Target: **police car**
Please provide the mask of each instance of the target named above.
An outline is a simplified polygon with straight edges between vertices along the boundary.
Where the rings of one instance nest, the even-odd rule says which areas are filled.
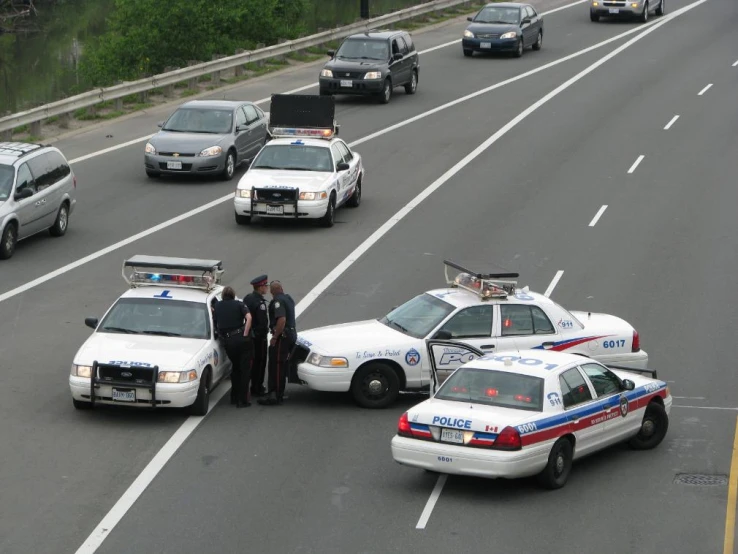
[[[338,135],[338,127],[334,121],[335,101],[333,97],[286,95],[272,95],[270,116],[270,133],[273,138],[263,147],[239,182],[235,193],[234,204],[236,223],[243,225],[249,224],[254,216],[266,218],[295,219],[316,219],[323,227],[333,227],[335,210],[341,206],[356,207],[360,205],[365,171],[361,156],[350,148]]]
[[[619,366],[606,366],[596,361],[571,354],[533,350],[522,350],[515,354],[485,354],[480,350],[461,343],[445,341],[427,341],[428,353],[432,369],[450,351],[461,354],[462,363],[446,378],[439,374],[434,375],[433,397],[413,407],[400,417],[397,433],[391,442],[392,457],[400,464],[441,473],[507,479],[536,476],[542,486],[552,489],[563,487],[568,479],[573,461],[617,443],[627,441],[633,449],[653,449],[662,442],[668,430],[672,397],[666,383],[657,379],[656,371]]]
[[[478,274],[450,261],[444,260],[447,288],[428,291],[410,300],[379,319],[339,324],[300,332],[295,357],[298,380],[313,390],[342,392],[350,390],[358,403],[366,408],[383,408],[391,404],[401,390],[427,390],[431,380],[429,360],[423,353],[425,339],[457,340],[488,352],[513,351],[523,349],[565,351],[609,363],[624,363],[637,367],[645,367],[649,356],[640,347],[639,334],[629,323],[613,315],[581,312],[570,312],[545,296],[517,286],[511,279],[519,274]],[[444,370],[445,358],[439,369]]]
[[[224,349],[216,339],[210,306],[214,299],[219,300],[223,288],[220,282],[223,271],[221,261],[137,255],[123,263],[123,277],[130,287],[112,306],[98,323],[97,318],[87,318],[84,323],[95,330],[74,356],[69,381],[74,407],[78,409],[92,408],[96,404],[112,404],[136,407],[177,408],[188,407],[193,415],[206,415],[210,391],[231,372],[231,366]]]

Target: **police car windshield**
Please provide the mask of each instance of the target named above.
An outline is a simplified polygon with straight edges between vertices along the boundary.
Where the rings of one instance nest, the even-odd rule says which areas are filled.
[[[13,182],[14,176],[14,168],[11,166],[3,164],[0,164],[0,202],[6,201],[9,197]]]
[[[463,367],[454,372],[443,384],[436,394],[435,399],[488,405],[492,406],[541,412],[543,407],[543,394],[544,382],[542,378],[500,371],[479,369],[471,367]]]
[[[254,169],[299,170],[306,171],[329,172],[334,171],[330,151],[328,147],[302,145],[298,144],[285,144],[281,145],[266,145],[249,168]]]
[[[210,339],[210,327],[208,311],[205,304],[174,300],[163,300],[152,298],[121,298],[114,306],[106,316],[98,328],[98,332],[150,335],[199,339]]]
[[[223,134],[231,132],[233,115],[231,111],[218,109],[192,108],[181,108],[176,111],[166,122],[161,130],[173,132],[214,134]]]
[[[445,319],[448,315],[454,311],[454,306],[428,294],[422,294],[401,305],[379,320],[382,323],[394,329],[416,338],[424,338]]]
[[[336,54],[336,57],[342,59],[358,59],[384,61],[389,60],[389,50],[387,41],[382,39],[372,39],[368,40],[362,39],[348,39],[341,45]]]

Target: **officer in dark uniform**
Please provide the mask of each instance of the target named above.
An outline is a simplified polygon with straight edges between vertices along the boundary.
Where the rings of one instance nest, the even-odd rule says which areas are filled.
[[[223,342],[226,353],[232,364],[232,376],[231,403],[236,404],[238,408],[250,406],[249,397],[249,386],[251,369],[252,347],[251,335],[252,317],[248,309],[244,303],[235,299],[235,291],[229,286],[223,289],[222,300],[216,303],[213,309],[214,319],[219,339]]]
[[[295,303],[291,296],[285,293],[280,281],[272,281],[270,285],[270,291],[272,299],[268,307],[270,327],[272,334],[269,349],[269,372],[268,381],[269,385],[268,398],[264,399],[259,399],[259,403],[265,405],[276,405],[282,403],[285,389],[288,367],[288,358],[296,341],[297,336],[295,318]]]
[[[244,302],[252,315],[253,343],[253,356],[251,390],[251,395],[255,397],[265,396],[266,392],[264,381],[266,372],[269,325],[267,306],[267,301],[265,297],[269,287],[267,275],[261,275],[250,282],[254,290],[244,298]]]

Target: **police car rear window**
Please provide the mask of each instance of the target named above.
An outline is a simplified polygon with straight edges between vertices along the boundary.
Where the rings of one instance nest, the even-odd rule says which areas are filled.
[[[204,303],[173,300],[163,300],[151,298],[122,298],[117,302],[106,316],[98,328],[97,332],[116,333],[134,335],[152,335],[201,339],[208,339],[210,335],[210,327],[208,311]]]
[[[13,167],[5,164],[0,164],[0,202],[7,200],[10,194],[13,182],[15,172]]]
[[[543,398],[544,380],[541,378],[513,373],[467,367],[457,370],[446,380],[435,396],[438,399],[471,403],[508,408],[541,412],[543,407]]]

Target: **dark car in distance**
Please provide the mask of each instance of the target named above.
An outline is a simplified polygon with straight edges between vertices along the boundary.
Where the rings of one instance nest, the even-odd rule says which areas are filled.
[[[419,56],[409,33],[403,31],[373,30],[347,37],[341,44],[337,51],[328,51],[331,60],[326,63],[319,76],[320,95],[335,95],[342,94],[353,95],[376,96],[384,104],[389,102],[396,87],[403,86],[407,94],[414,94],[417,88],[419,73]]]
[[[467,18],[471,23],[464,32],[462,40],[463,54],[468,57],[472,56],[474,52],[511,52],[517,57],[521,57],[525,49],[531,46],[533,50],[540,50],[542,46],[544,27],[543,17],[529,4],[517,3],[495,3],[486,5],[473,17]]]

